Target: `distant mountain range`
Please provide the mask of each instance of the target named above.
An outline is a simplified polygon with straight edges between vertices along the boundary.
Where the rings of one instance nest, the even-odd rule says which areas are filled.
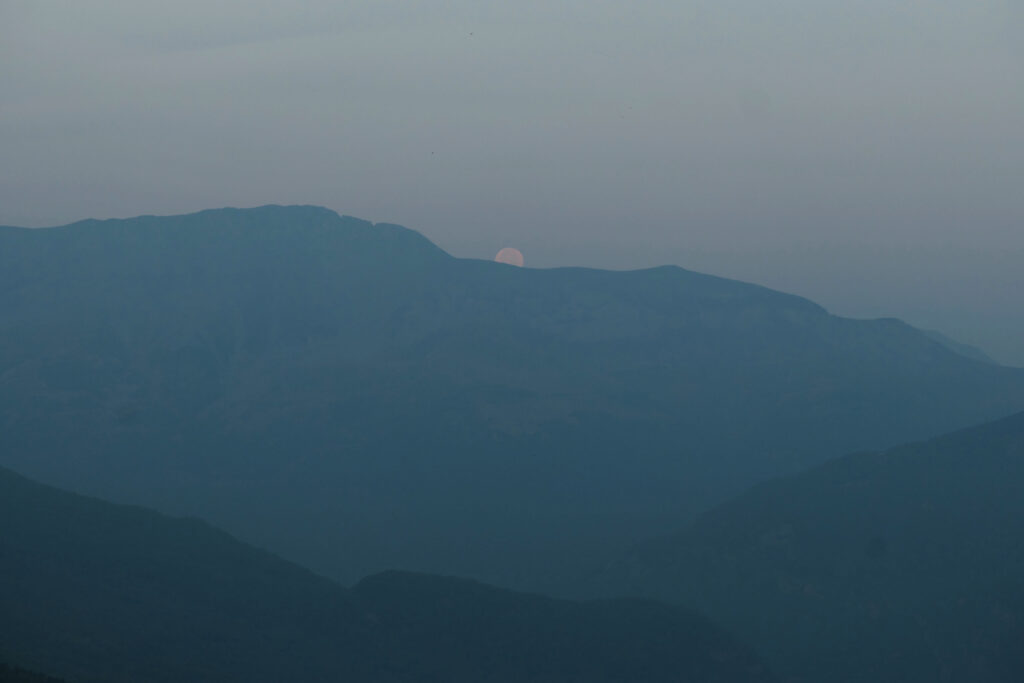
[[[115,505],[46,487],[0,468],[0,660],[63,677],[74,683],[282,682],[415,683],[442,681],[449,683],[649,682],[766,683],[773,679],[750,651],[702,617],[682,609],[634,599],[578,603],[504,591],[470,581],[393,572],[368,578],[350,590],[236,540],[198,520],[173,519],[141,508]],[[51,680],[0,665],[0,682],[47,683]]]
[[[882,452],[847,456],[792,478],[767,483],[703,516],[684,532],[639,546],[601,574],[598,584],[607,593],[654,596],[674,600],[704,611],[756,646],[784,681],[906,683],[944,681],[1010,683],[1024,679],[1024,413],[1000,421]]]
[[[988,363],[997,363],[990,356],[980,349],[972,345],[960,343],[955,340],[936,330],[921,330],[927,336],[955,352],[973,359]]]
[[[113,499],[203,517],[257,544],[346,582],[388,567],[464,575],[520,587],[548,587],[606,560],[638,538],[674,530],[698,513],[756,483],[856,450],[880,448],[1024,409],[1024,372],[967,357],[898,320],[851,320],[834,316],[803,298],[672,267],[626,272],[575,269],[535,270],[451,257],[414,231],[340,216],[320,207],[224,209],[183,216],[83,222],[51,229],[0,228],[0,462],[46,482]]]

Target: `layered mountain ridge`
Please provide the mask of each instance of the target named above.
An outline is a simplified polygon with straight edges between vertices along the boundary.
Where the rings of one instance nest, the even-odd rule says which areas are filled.
[[[750,650],[700,616],[682,609],[636,600],[570,602],[501,590],[471,581],[395,572],[369,577],[350,590],[274,556],[244,544],[198,520],[169,518],[142,508],[112,504],[46,487],[0,468],[0,660],[85,683],[280,681],[349,681],[353,683],[471,682],[628,681],[654,683],[684,680],[711,683],[766,683],[773,678]],[[52,680],[0,666],[0,680],[21,682]]]
[[[537,270],[451,257],[414,231],[347,218],[320,207],[269,207],[110,221],[88,221],[58,228],[0,230],[0,462],[41,480],[115,500],[151,505],[168,512],[201,516],[244,538],[346,582],[386,568],[464,575],[517,587],[550,587],[606,560],[638,538],[666,532],[748,486],[854,450],[879,448],[1024,409],[1024,372],[966,358],[898,320],[845,320],[802,298],[674,267],[622,272],[572,268]]]
[[[756,646],[784,680],[853,682],[975,681],[979,683],[1011,683],[1024,677],[1024,499],[1019,492],[1024,476],[1024,417],[1023,413],[995,422],[881,452],[850,455],[791,478],[766,483],[707,513],[681,533],[644,543],[603,571],[597,584],[610,595],[642,595],[679,602],[704,611]]]

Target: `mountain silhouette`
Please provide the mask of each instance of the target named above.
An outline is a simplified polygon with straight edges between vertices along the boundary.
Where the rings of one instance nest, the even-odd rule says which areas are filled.
[[[602,572],[598,585],[609,593],[655,596],[698,607],[756,646],[784,680],[852,682],[974,681],[1007,683],[1024,679],[1024,502],[1019,485],[1024,479],[1024,413],[1010,418],[882,452],[850,455],[791,478],[763,484],[706,514],[682,533],[645,543]]]
[[[53,229],[0,228],[0,462],[43,481],[105,498],[208,519],[245,539],[347,583],[387,568],[463,575],[522,588],[549,587],[611,557],[641,537],[670,531],[749,486],[854,450],[882,448],[1024,409],[1024,371],[970,359],[900,321],[837,318],[807,299],[671,266],[624,272],[571,268],[540,270],[452,257],[412,230],[349,218],[319,207],[221,209],[180,216],[82,222]]]
[[[371,577],[350,590],[270,554],[244,544],[199,520],[170,518],[142,508],[112,504],[47,487],[0,468],[0,660],[82,682],[208,682],[349,681],[353,683],[407,683],[427,681],[535,683],[593,681],[759,683],[774,680],[749,650],[698,614],[649,601],[623,600],[578,603],[504,591],[471,581],[392,572]],[[47,680],[0,666],[0,680],[24,683]]]

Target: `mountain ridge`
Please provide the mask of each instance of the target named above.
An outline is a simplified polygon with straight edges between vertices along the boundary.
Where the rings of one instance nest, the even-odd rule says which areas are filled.
[[[173,518],[136,506],[116,505],[42,485],[0,467],[0,659],[84,683],[114,683],[194,681],[350,681],[354,683],[472,682],[627,681],[663,683],[682,679],[722,683],[768,683],[773,678],[746,647],[699,615],[646,601],[576,603],[503,590],[470,581],[393,572],[367,578],[351,590],[264,551],[252,547],[199,520]]]
[[[1019,483],[1024,476],[1024,412],[1003,419],[880,452],[852,454],[788,478],[762,483],[743,495],[705,514],[680,533],[645,542],[601,572],[602,593],[642,595],[676,601],[709,614],[755,645],[785,680],[888,681],[972,680],[1006,682],[1019,680],[1024,668],[1019,646],[1024,640],[1024,556],[1018,539],[1024,534],[1024,506],[1019,497]]]
[[[1024,409],[1024,371],[977,362],[954,353],[900,321],[838,318],[805,298],[669,266],[637,271],[516,268],[494,262],[451,257],[417,233],[342,217],[326,209],[274,207],[89,224],[85,229],[0,230],[0,462],[36,478],[102,497],[198,516],[346,583],[386,567],[468,576],[521,588],[545,588],[611,556],[641,537],[670,532],[696,514],[753,484],[853,450],[877,448]]]
[[[491,269],[494,264],[491,260],[455,257],[439,247],[419,231],[396,224],[385,222],[375,222],[341,213],[319,205],[290,205],[268,204],[254,207],[227,207],[206,209],[186,214],[146,214],[130,218],[85,219],[62,225],[37,228],[23,228],[15,226],[0,226],[0,230],[23,231],[60,231],[107,226],[122,227],[129,224],[145,223],[147,228],[165,227],[164,223],[188,219],[201,224],[208,218],[232,217],[260,217],[271,215],[278,220],[285,217],[291,220],[312,219],[333,221],[351,230],[358,229],[364,234],[372,233],[383,241],[399,239],[418,243],[428,251],[462,261],[477,261]],[[539,269],[548,272],[606,276],[612,274],[642,277],[647,276],[664,276],[688,280],[702,280],[762,294],[782,301],[787,299],[794,304],[810,311],[832,315],[828,310],[806,297],[773,289],[747,281],[732,279],[692,270],[673,264],[665,264],[626,270],[614,270],[577,266],[567,266]],[[976,360],[992,362],[984,353],[973,347],[959,343],[936,330],[923,330],[913,328],[936,341],[945,348]],[[873,318],[864,320],[883,320],[904,322],[897,318]]]
[[[382,240],[403,239],[423,245],[426,249],[461,261],[476,262],[488,269],[498,268],[514,272],[513,268],[486,259],[462,258],[451,256],[418,231],[400,225],[384,222],[375,223],[316,205],[285,205],[269,204],[250,208],[228,207],[208,209],[186,214],[151,215],[147,214],[129,218],[85,219],[62,225],[37,228],[23,228],[15,226],[0,226],[0,230],[15,232],[67,232],[84,229],[113,229],[129,227],[141,230],[166,229],[170,224],[183,222],[187,224],[174,226],[175,230],[192,229],[208,226],[212,219],[225,218],[235,224],[239,218],[282,220],[286,218],[291,221],[312,220],[319,222],[332,222],[345,227],[354,235],[364,236],[372,234]],[[521,270],[539,270],[555,273],[569,273],[600,277],[610,276],[658,276],[667,275],[676,279],[702,280],[762,294],[782,299],[787,298],[820,312],[828,312],[807,298],[771,289],[757,284],[694,271],[672,264],[625,270],[613,270],[576,266],[568,266],[540,269],[525,268]]]

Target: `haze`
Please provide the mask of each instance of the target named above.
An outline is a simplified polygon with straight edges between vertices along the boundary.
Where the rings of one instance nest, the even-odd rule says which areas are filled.
[[[308,203],[415,228],[455,255],[490,259],[501,246],[516,245],[534,268],[567,264],[629,269],[668,262],[805,295],[841,315],[896,316],[982,347],[1001,361],[1024,365],[1024,326],[1017,299],[1024,286],[1024,132],[1024,10],[1014,2],[726,0],[713,2],[405,3],[359,0],[343,3],[309,1],[297,8],[272,2],[0,2],[0,224],[47,226],[89,217],[179,213],[217,206]]]

